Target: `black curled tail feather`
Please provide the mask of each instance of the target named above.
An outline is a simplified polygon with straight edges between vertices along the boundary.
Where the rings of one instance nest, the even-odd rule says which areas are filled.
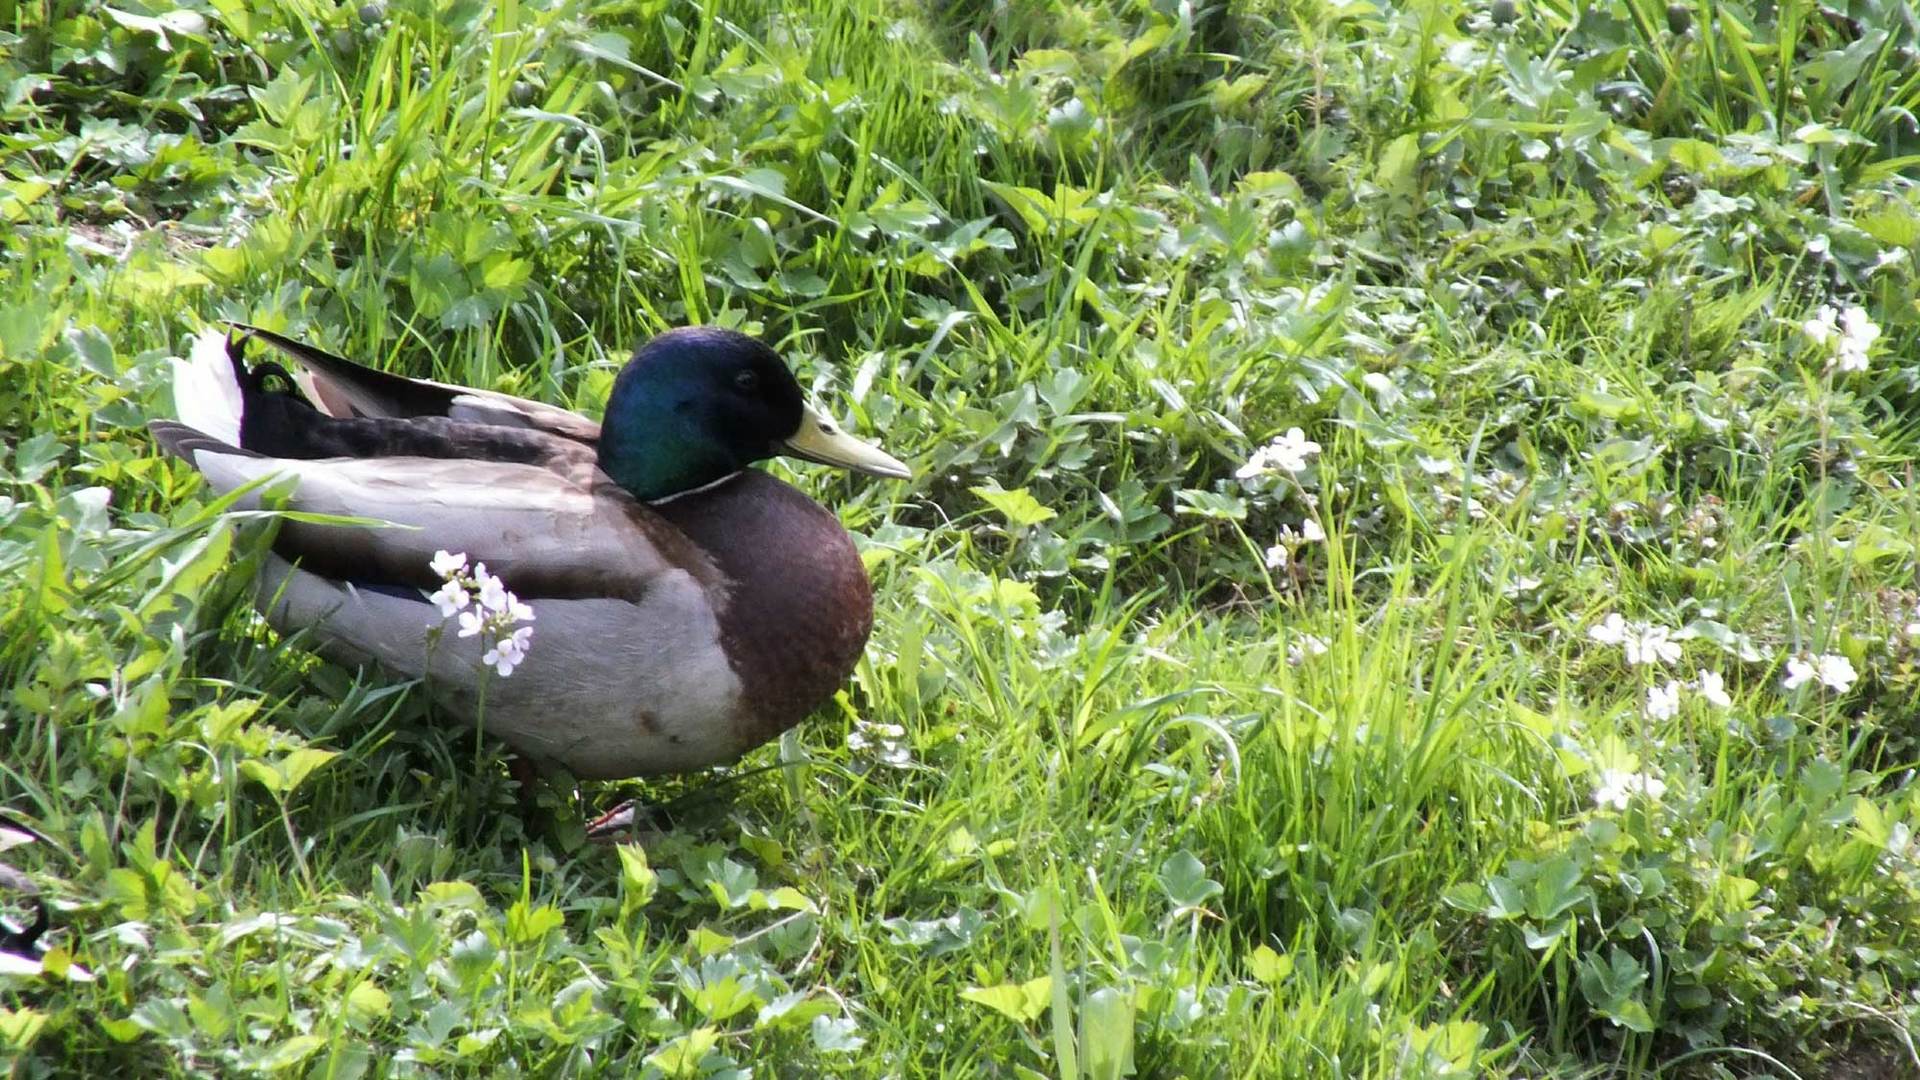
[[[315,403],[308,400],[290,373],[276,361],[259,361],[248,367],[241,358],[245,343],[255,336],[243,327],[229,338],[229,352],[241,392],[240,446],[263,456],[304,459],[334,456],[342,452],[327,436],[332,418]]]
[[[454,400],[463,390],[419,381],[367,366],[259,327],[229,321],[227,325],[244,338],[251,339],[280,352],[319,377],[331,380],[341,391],[354,416],[404,418],[448,415]],[[350,419],[338,410],[321,409],[331,415]]]
[[[226,349],[236,384],[242,389],[243,399],[253,394],[267,392],[265,384],[267,377],[276,372],[283,376],[285,372],[276,365],[268,363],[258,363],[249,368],[244,358],[245,346],[248,339],[247,335],[230,329],[226,338]]]
[[[244,337],[229,331],[226,338],[226,353],[234,375],[235,384],[241,388],[244,403],[251,378],[250,373],[244,361]]]

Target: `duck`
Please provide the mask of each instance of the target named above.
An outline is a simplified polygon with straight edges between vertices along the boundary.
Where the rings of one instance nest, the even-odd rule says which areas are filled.
[[[601,422],[541,401],[381,371],[256,326],[231,323],[201,331],[174,365],[174,416],[148,425],[160,448],[193,466],[215,493],[241,492],[239,508],[258,508],[272,489],[286,510],[255,579],[256,604],[274,628],[344,666],[373,665],[429,685],[447,717],[485,729],[535,767],[596,781],[689,772],[730,762],[797,724],[846,683],[873,628],[873,589],[852,539],[831,511],[755,465],[780,455],[883,478],[910,479],[911,468],[880,448],[851,436],[806,398],[786,362],[762,340],[713,325],[668,329],[640,345],[615,378]],[[467,615],[510,607],[514,632],[461,634]],[[268,348],[275,359],[248,364],[248,346]],[[492,609],[469,595],[493,589]]]

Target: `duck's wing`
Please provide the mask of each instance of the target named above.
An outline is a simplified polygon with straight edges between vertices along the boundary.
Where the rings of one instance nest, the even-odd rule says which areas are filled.
[[[229,444],[184,425],[156,420],[149,428],[160,445],[195,466],[220,493],[275,476],[289,486],[285,508],[306,514],[371,519],[383,524],[374,528],[286,519],[273,546],[277,553],[319,577],[366,586],[432,589],[442,583],[429,566],[437,550],[459,552],[486,565],[522,597],[639,598],[666,576],[685,571],[704,585],[718,579],[708,560],[680,532],[591,467],[559,471],[545,464],[411,456],[303,459],[271,456]],[[241,505],[258,506],[256,494]]]
[[[334,418],[381,418],[396,419],[442,417],[453,421],[541,431],[591,446],[598,445],[599,424],[560,407],[501,393],[397,375],[372,368],[267,330],[240,323],[227,323],[242,336],[266,344],[297,363],[300,370],[294,377],[321,411]]]
[[[181,423],[214,440],[270,458],[294,459],[422,457],[541,465],[563,475],[591,471],[598,446],[552,430],[552,425],[489,422],[451,396],[456,388],[445,388],[445,414],[428,409],[409,416],[366,415],[350,408],[344,418],[323,407],[317,385],[346,385],[297,379],[275,362],[247,364],[244,357],[247,336],[231,337],[213,328],[197,335],[187,356],[173,361],[175,413]],[[399,396],[408,395],[419,405],[438,392],[432,385],[358,368],[371,381],[390,380],[396,389],[387,404],[407,404]],[[282,347],[305,349],[281,338]]]

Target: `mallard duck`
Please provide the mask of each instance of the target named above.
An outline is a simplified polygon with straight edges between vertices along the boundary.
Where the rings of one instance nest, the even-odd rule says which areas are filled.
[[[909,478],[905,463],[845,433],[806,401],[796,379],[771,348],[748,335],[709,326],[668,330],[641,346],[615,379],[602,424],[534,400],[380,372],[257,327],[204,331],[175,369],[176,420],[151,423],[153,437],[223,493],[276,474],[291,481],[288,509],[376,520],[403,527],[362,527],[284,520],[258,578],[258,599],[270,623],[283,632],[302,631],[321,653],[349,665],[371,662],[430,683],[454,714],[481,725],[539,767],[559,767],[582,779],[610,779],[692,770],[729,761],[794,725],[841,686],[858,660],[873,624],[870,584],[852,541],[831,512],[751,464],[782,454],[882,477]],[[450,561],[441,552],[480,562],[533,613],[533,639],[509,678],[490,669],[485,636],[462,637],[434,599]],[[265,344],[296,363],[294,370],[242,360],[247,341]]]

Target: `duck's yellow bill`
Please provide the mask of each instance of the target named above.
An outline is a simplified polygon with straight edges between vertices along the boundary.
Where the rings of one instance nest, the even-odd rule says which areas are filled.
[[[796,433],[776,446],[780,453],[819,463],[848,469],[871,475],[902,479],[912,478],[911,469],[904,463],[877,447],[843,433],[832,420],[810,405],[805,405],[800,425]]]

